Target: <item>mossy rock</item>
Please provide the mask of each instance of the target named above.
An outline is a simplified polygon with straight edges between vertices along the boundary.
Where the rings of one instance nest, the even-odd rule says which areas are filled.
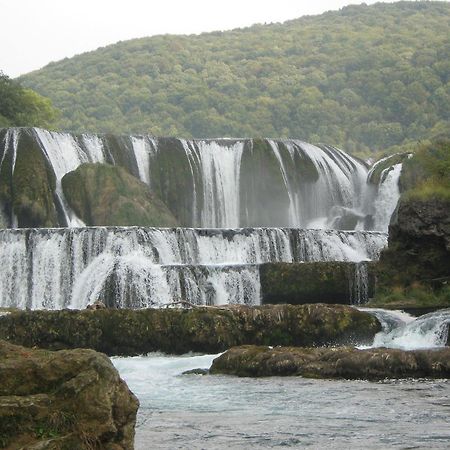
[[[16,311],[0,318],[0,339],[7,339],[14,343],[30,347],[35,346],[48,349],[89,348],[111,355],[135,355],[158,351],[175,354],[181,354],[191,351],[209,353],[221,352],[233,346],[246,344],[267,345],[293,345],[302,346],[348,344],[370,344],[381,326],[375,317],[348,306],[315,304],[298,306],[288,305],[267,305],[259,307],[232,306],[226,307],[200,307],[192,309],[151,309],[141,310],[111,309],[78,311],[74,310],[50,311]]]
[[[16,159],[14,163],[12,148],[6,149],[0,173],[0,201],[3,205],[5,214],[8,218],[15,214],[19,227],[54,227],[60,224],[57,211],[55,207],[55,176],[33,135],[32,130],[24,129],[18,136]],[[12,226],[11,222],[5,225]],[[7,130],[2,130],[4,135]]]
[[[83,164],[73,171],[65,175],[62,180],[64,194],[69,204],[76,214],[89,226],[139,226],[172,227],[178,226],[178,222],[162,201],[151,192],[146,184],[129,174],[124,168],[103,164]]]
[[[123,381],[109,359],[105,355],[89,350],[78,349],[53,352],[15,346],[0,340],[0,448],[17,449],[91,449],[95,448],[114,449],[133,449],[135,420],[139,403]]]
[[[349,347],[331,348],[310,348],[241,346],[229,350],[214,360],[210,370],[210,374],[223,374],[247,377],[288,376],[299,376],[311,378],[326,378],[379,380],[397,378],[420,377],[435,378],[450,378],[450,349],[405,351],[394,349],[379,348],[362,350]]]
[[[390,170],[392,170],[395,165],[402,163],[407,160],[411,153],[398,153],[387,157],[375,163],[368,179],[368,182],[377,186],[383,181],[382,176],[386,177]],[[390,169],[388,171],[384,172],[386,169]]]
[[[355,271],[357,267],[356,263],[350,262],[311,262],[309,263],[268,263],[260,266],[260,271],[262,302],[266,304],[276,304],[285,303],[297,305],[311,303],[350,304],[357,298],[355,282]],[[367,263],[368,277],[368,296],[372,297],[375,281],[371,263]]]
[[[281,227],[290,225],[286,221],[289,208],[289,197],[287,193],[279,163],[268,140],[258,138],[246,142],[241,163],[241,173],[250,175],[240,180],[241,188],[241,196],[240,201],[241,209],[240,213],[243,226],[251,227],[256,226],[274,226]],[[282,159],[291,160],[285,147],[279,151]]]

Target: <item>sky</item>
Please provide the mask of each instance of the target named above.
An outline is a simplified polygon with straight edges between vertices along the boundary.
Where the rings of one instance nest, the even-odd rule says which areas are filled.
[[[280,22],[306,15],[318,14],[330,10],[336,10],[348,4],[360,4],[361,0],[316,0],[312,1],[288,0],[0,0],[0,70],[12,77],[40,68],[52,61],[56,61],[123,40],[160,34],[188,34],[219,30],[226,30],[261,23]],[[367,4],[374,4],[377,0],[365,0]]]

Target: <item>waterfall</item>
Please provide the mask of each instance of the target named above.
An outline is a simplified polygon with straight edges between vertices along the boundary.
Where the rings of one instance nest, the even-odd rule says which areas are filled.
[[[39,309],[83,308],[97,299],[103,299],[110,307],[143,307],[158,306],[176,301],[188,301],[195,304],[212,304],[235,303],[258,304],[260,299],[259,264],[270,262],[293,262],[330,260],[357,261],[375,258],[386,244],[386,235],[372,232],[344,232],[327,230],[271,229],[262,228],[250,229],[167,229],[128,227],[92,227],[94,228],[0,230],[0,261],[4,269],[0,273],[0,307],[11,307]]]
[[[106,163],[120,165],[148,185],[167,205],[185,226],[236,228],[244,226],[284,226],[327,229],[331,228],[364,229],[363,205],[368,171],[363,163],[338,149],[323,145],[316,146],[297,140],[253,140],[249,139],[185,140],[144,136],[115,137],[85,134],[78,136],[67,133],[21,128],[0,131],[0,170],[7,159],[13,173],[17,155],[26,150],[26,144],[21,142],[24,134],[36,142],[56,178],[55,194],[58,210],[63,210],[64,220],[54,226],[83,226],[66,202],[61,186],[62,177],[84,163]],[[399,193],[390,189],[397,184],[400,167],[396,167],[383,178],[376,204],[376,228],[384,231]],[[352,217],[351,221],[344,221],[345,217]]]
[[[400,197],[399,180],[402,169],[402,164],[397,164],[384,170],[381,175],[381,179],[377,195],[374,202],[375,215],[374,216],[374,229],[381,231],[387,232],[391,217],[396,207]]]
[[[354,271],[353,276],[350,277],[350,282],[351,304],[355,305],[359,305],[363,304],[367,302],[369,298],[369,276],[367,263],[363,262],[357,262],[354,266]]]
[[[34,131],[41,145],[42,150],[54,171],[56,178],[56,193],[61,207],[64,213],[66,224],[72,227],[83,227],[85,225],[72,211],[64,197],[61,180],[69,172],[74,170],[83,163],[92,162],[104,162],[103,154],[100,141],[94,136],[90,136],[84,135],[82,139],[87,146],[83,150],[71,134],[51,132],[40,129],[35,129]]]
[[[240,212],[239,208],[240,184],[240,165],[244,145],[241,141],[228,146],[219,145],[216,141],[198,141],[197,146],[201,169],[203,185],[203,195],[204,203],[201,216],[202,220],[201,227],[222,227],[235,228],[240,225]]]
[[[445,346],[448,338],[450,322],[450,309],[444,309],[415,318],[405,313],[398,311],[389,311],[381,309],[363,308],[359,308],[376,316],[384,329],[376,335],[372,347],[381,347],[396,348],[407,350],[426,348],[433,348]]]

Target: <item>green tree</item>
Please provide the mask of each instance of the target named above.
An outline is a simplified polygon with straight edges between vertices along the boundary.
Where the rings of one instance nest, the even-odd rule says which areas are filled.
[[[50,100],[41,96],[32,90],[21,86],[18,82],[12,80],[0,70],[0,127],[17,126],[28,126],[51,127],[54,123],[58,116],[58,112],[52,105]]]

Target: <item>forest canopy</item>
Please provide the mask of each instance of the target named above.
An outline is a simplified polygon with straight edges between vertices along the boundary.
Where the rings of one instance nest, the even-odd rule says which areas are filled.
[[[374,152],[407,150],[419,140],[425,141],[450,132],[450,4],[446,2],[397,2],[399,3],[351,6],[317,16],[307,16],[281,24],[257,25],[245,29],[186,36],[158,36],[122,42],[49,65],[20,79],[23,84],[50,98],[62,112],[58,125],[63,129],[80,132],[145,133],[183,137],[288,137],[337,145],[350,152],[366,156]]]
[[[49,99],[43,97],[32,90],[21,86],[17,81],[12,80],[0,70],[0,127],[21,126],[30,126],[51,127],[57,118],[58,113]]]

